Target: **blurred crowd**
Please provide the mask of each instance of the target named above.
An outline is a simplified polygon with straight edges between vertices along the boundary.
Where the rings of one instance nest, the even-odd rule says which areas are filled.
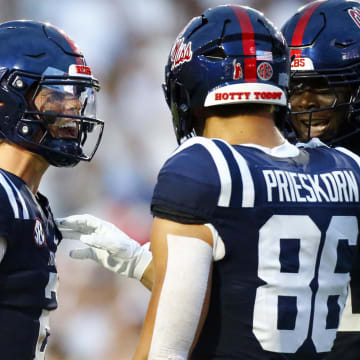
[[[50,168],[39,190],[49,197],[56,218],[81,213],[90,213],[112,222],[141,243],[148,242],[152,217],[148,208],[157,173],[165,160],[177,145],[173,132],[170,113],[165,102],[161,87],[164,77],[164,66],[175,37],[192,17],[201,13],[206,8],[224,3],[213,0],[50,0],[0,0],[1,9],[0,22],[15,19],[30,19],[46,21],[61,28],[75,40],[85,55],[89,66],[102,85],[98,98],[98,116],[106,122],[103,139],[97,154],[91,163],[82,163],[72,170]],[[60,306],[56,313],[52,315],[52,329],[47,360],[129,360],[134,352],[149,298],[149,292],[134,280],[123,279],[88,261],[78,261],[68,258],[68,250],[82,246],[74,241],[63,241],[58,251],[57,264],[60,280],[58,295]],[[262,11],[279,27],[301,6],[311,1],[307,0],[245,0],[229,2],[251,6]]]

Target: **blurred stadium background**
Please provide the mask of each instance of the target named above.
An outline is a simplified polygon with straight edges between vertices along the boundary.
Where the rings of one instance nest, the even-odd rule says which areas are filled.
[[[175,37],[192,17],[200,14],[205,9],[225,2],[208,0],[33,0],[0,0],[0,22],[16,19],[30,19],[50,22],[66,31],[77,43],[102,86],[98,99],[98,116],[106,122],[103,140],[93,162],[81,164],[74,169],[61,169],[51,168],[45,176],[40,189],[49,199],[56,217],[82,213],[90,213],[111,221],[141,243],[148,241],[152,218],[148,209],[158,170],[176,145],[169,112],[163,96],[161,86],[164,76],[164,65]],[[138,340],[150,293],[134,280],[123,279],[88,261],[79,262],[68,258],[68,250],[82,245],[74,242],[63,241],[58,251],[57,262],[60,279],[58,294],[60,306],[51,319],[52,327],[47,360],[130,360]],[[236,3],[251,6],[263,12],[279,27],[301,6],[309,2],[305,0],[244,0]]]

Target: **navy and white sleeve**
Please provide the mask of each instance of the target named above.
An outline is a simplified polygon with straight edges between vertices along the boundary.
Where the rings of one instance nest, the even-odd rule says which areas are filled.
[[[153,195],[151,206],[151,210],[154,216],[156,216],[184,223],[205,223],[210,221],[221,196],[221,182],[220,175],[221,169],[225,160],[220,150],[212,140],[197,137],[188,140],[177,149],[165,163],[159,174]]]

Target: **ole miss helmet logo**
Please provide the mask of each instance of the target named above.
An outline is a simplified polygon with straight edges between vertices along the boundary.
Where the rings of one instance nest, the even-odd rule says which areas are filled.
[[[184,63],[184,62],[188,62],[192,59],[192,55],[191,42],[188,42],[186,45],[184,42],[184,38],[179,38],[181,39],[177,39],[172,49],[171,54],[171,61],[172,65],[171,68],[172,70],[176,67]]]
[[[35,220],[34,233],[33,231],[34,240],[37,246],[41,247],[45,245],[46,243],[46,239],[41,220],[38,218],[36,218]]]
[[[348,13],[356,25],[360,28],[360,10],[357,8],[353,8],[348,10]]]

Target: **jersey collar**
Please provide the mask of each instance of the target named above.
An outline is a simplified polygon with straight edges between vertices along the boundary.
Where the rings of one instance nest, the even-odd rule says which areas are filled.
[[[276,157],[282,158],[291,157],[295,157],[299,155],[300,151],[296,146],[291,144],[286,140],[283,144],[272,148],[265,147],[257,144],[241,144],[241,146],[244,146],[256,148],[264,152],[269,155]]]

